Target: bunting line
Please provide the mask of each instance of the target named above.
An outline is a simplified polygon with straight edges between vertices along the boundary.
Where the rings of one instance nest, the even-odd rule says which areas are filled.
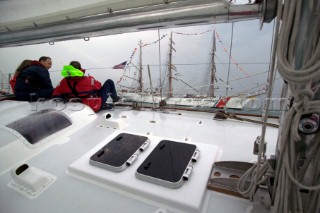
[[[162,35],[162,37],[155,41],[141,45],[141,47],[144,47],[150,45],[155,44],[157,43],[168,35],[169,34],[166,34]],[[126,67],[122,76],[117,82],[116,84],[118,84],[122,81],[126,81],[125,74],[126,70],[128,66],[126,66]],[[135,49],[133,50],[131,55],[130,56],[129,63],[126,64],[128,65],[133,62],[132,61],[132,60],[137,50],[137,48],[133,48]]]
[[[240,65],[231,55],[229,50],[225,47],[221,39],[221,38],[220,34],[216,31],[215,30],[215,34],[218,41],[222,47],[224,51],[228,56],[232,62],[232,63],[236,65],[237,69],[241,71],[245,76],[251,78],[255,83],[259,83],[253,79]]]
[[[143,47],[150,45],[155,44],[157,43],[168,35],[169,34],[163,34],[165,35],[161,35],[163,36],[159,39],[153,42],[147,43],[140,46]]]
[[[211,32],[216,28],[212,28],[214,29],[207,30],[203,32],[197,33],[188,33],[174,32],[173,33],[180,35],[188,35],[186,36],[195,35],[201,35],[205,34],[209,32]]]
[[[230,58],[233,64],[235,64],[237,68],[238,69],[247,77],[249,77],[257,83],[254,79],[251,78],[251,77],[239,64],[231,55],[229,50],[225,47],[221,39],[221,37],[219,33],[217,32],[216,28],[213,27],[212,29],[204,31],[205,32],[195,33],[189,33],[173,32],[174,33],[180,35],[185,35],[189,36],[198,35],[202,35],[206,33],[213,32],[211,31],[215,30],[215,34],[218,41],[221,45],[223,49],[223,50]]]
[[[135,54],[137,50],[137,48],[134,48],[134,49],[130,57],[129,63],[128,63],[129,65],[132,61],[132,59]]]

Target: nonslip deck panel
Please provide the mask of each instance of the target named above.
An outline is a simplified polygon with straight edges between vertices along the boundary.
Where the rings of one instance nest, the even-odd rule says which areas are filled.
[[[182,176],[188,165],[197,147],[195,145],[177,142],[167,140],[163,140],[159,142],[159,143],[151,153],[139,167],[137,170],[137,173],[153,178],[160,179],[166,181],[175,183],[181,180]]]
[[[115,167],[119,167],[126,163],[126,162],[142,145],[142,144],[148,140],[148,138],[144,136],[133,135],[133,134],[122,133],[118,135],[98,151],[93,155],[90,158],[90,160]]]

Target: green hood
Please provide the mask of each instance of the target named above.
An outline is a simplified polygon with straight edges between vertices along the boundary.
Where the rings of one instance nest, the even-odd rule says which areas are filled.
[[[80,77],[84,76],[84,73],[80,70],[75,68],[71,65],[65,65],[63,68],[62,72],[61,70],[61,75],[64,77]]]

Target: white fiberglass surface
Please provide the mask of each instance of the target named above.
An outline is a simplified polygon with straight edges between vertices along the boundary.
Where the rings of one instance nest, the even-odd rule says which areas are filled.
[[[219,154],[219,150],[217,146],[205,144],[198,144],[194,142],[193,144],[196,145],[200,152],[200,156],[196,163],[194,163],[192,172],[188,181],[185,181],[181,187],[176,189],[168,188],[144,181],[138,180],[135,176],[135,172],[144,160],[161,140],[168,139],[149,135],[148,137],[151,141],[149,147],[144,152],[140,154],[137,160],[129,167],[125,170],[120,172],[115,172],[93,166],[89,164],[89,158],[121,132],[117,131],[83,156],[68,167],[68,173],[73,176],[106,187],[111,187],[115,190],[122,192],[130,193],[138,198],[164,206],[175,212],[178,210],[188,212],[200,212],[206,191],[207,181],[210,175],[210,169],[212,164]]]
[[[142,112],[136,111],[128,111],[124,109],[114,113],[114,116],[119,117],[123,117],[124,122],[130,124],[124,130],[141,134],[151,134],[157,136],[172,138],[179,140],[186,141],[217,145],[223,152],[221,160],[227,160],[250,161],[256,159],[256,157],[252,152],[255,139],[261,135],[261,125],[253,123],[229,119],[221,121],[213,119],[214,115],[213,113],[190,112],[184,111],[169,111],[165,112],[157,111],[146,111]],[[275,149],[277,138],[278,128],[271,127],[267,127],[266,141],[267,143],[267,155],[273,154]]]
[[[164,112],[147,110],[143,111],[134,111],[129,108],[116,107],[115,111],[100,111],[95,118],[89,113],[82,115],[75,113],[70,113],[71,119],[78,119],[79,129],[64,137],[68,142],[48,147],[40,152],[34,154],[25,160],[30,165],[58,178],[51,186],[38,197],[31,201],[8,187],[7,185],[12,179],[8,171],[0,175],[0,189],[1,211],[8,212],[78,212],[82,213],[89,212],[103,213],[108,212],[156,212],[159,208],[166,209],[166,205],[161,205],[156,202],[152,203],[137,196],[132,196],[132,192],[127,192],[122,189],[118,191],[105,186],[109,184],[92,184],[66,174],[68,167],[92,150],[118,130],[116,125],[111,128],[105,123],[105,114],[109,112],[115,124],[121,121],[121,131],[158,138],[169,138],[174,140],[200,144],[210,144],[222,150],[220,160],[227,160],[250,161],[257,158],[252,153],[254,140],[261,132],[261,125],[233,120],[218,121],[213,119],[214,114],[208,113],[177,111]],[[236,209],[243,213],[250,204],[247,200],[230,197],[214,192],[208,191],[205,200],[207,208],[202,209],[203,213],[218,212],[232,213]],[[267,155],[274,153],[278,129],[268,126],[266,135],[267,147]],[[208,165],[204,172],[210,172],[212,167]],[[16,151],[12,150],[10,154],[14,155]],[[6,117],[7,115],[0,115]]]
[[[72,111],[67,108],[61,112],[69,116],[73,124],[64,129],[47,136],[35,144],[29,143],[27,139],[17,131],[6,126],[6,125],[19,120],[19,119],[23,119],[39,111],[48,107],[48,105],[39,104],[39,107],[34,107],[34,103],[10,101],[0,101],[0,114],[1,118],[0,129],[0,175],[9,170],[13,166],[18,163],[29,159],[55,144],[62,144],[68,142],[69,140],[68,136],[80,130],[84,126],[93,121],[97,117],[92,114],[92,110],[84,107],[82,111]],[[30,121],[32,121],[32,117],[30,117]],[[27,131],[32,131],[32,126],[31,129]],[[51,122],[49,120],[45,122]]]

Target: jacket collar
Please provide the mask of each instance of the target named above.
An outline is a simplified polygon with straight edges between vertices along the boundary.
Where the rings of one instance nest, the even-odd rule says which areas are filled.
[[[31,65],[38,65],[44,67],[42,68],[46,68],[38,61],[33,61],[32,60]]]

